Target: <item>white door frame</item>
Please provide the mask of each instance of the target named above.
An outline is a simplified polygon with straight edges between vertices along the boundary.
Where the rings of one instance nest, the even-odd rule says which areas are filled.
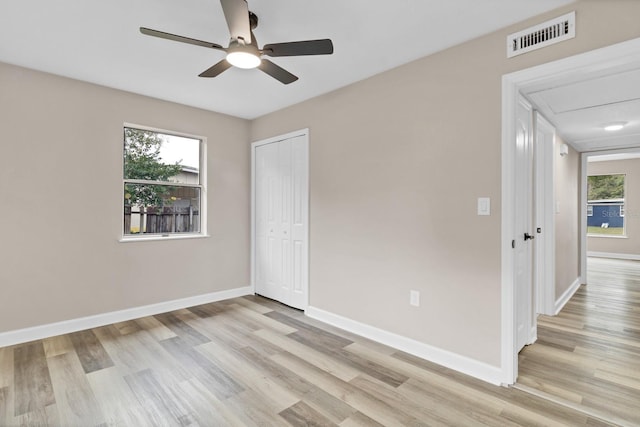
[[[514,167],[516,116],[516,106],[521,88],[528,87],[553,80],[579,80],[581,75],[588,71],[604,70],[613,67],[640,62],[640,38],[610,46],[505,75],[502,79],[502,177],[501,278],[501,368],[503,384],[514,384],[518,373],[518,355],[515,349],[516,338],[515,333],[516,315],[515,311],[514,258],[511,243],[515,238],[514,209],[514,183],[516,171]],[[586,278],[586,252],[582,244],[581,253],[581,282]]]
[[[285,134],[254,142],[251,143],[251,230],[250,261],[251,267],[250,278],[251,282],[250,284],[251,292],[255,294],[256,254],[256,234],[255,187],[255,174],[256,170],[255,153],[257,147],[267,144],[274,143],[300,136],[304,137],[307,147],[309,142],[309,129],[306,128]],[[309,306],[309,211],[307,207],[307,215],[304,233],[306,236],[307,247],[305,249],[305,259],[303,263],[304,266],[301,273],[305,275],[302,281],[306,286],[304,292],[306,296],[304,310]],[[305,187],[307,194],[307,200],[309,200],[309,174],[307,173],[307,181]],[[307,150],[307,157],[306,161],[307,169],[309,173],[309,150]]]

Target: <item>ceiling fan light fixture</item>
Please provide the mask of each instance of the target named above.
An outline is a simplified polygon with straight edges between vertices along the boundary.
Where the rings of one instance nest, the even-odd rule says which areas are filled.
[[[258,24],[258,17],[248,9],[247,0],[220,0],[226,22],[229,29],[230,40],[227,49],[218,44],[140,26],[140,33],[147,35],[222,51],[226,52],[226,57],[202,72],[197,76],[205,78],[211,78],[216,77],[232,67],[247,69],[252,69],[256,68],[285,85],[297,81],[298,77],[267,59],[262,59],[263,54],[270,57],[286,57],[316,55],[331,55],[334,50],[331,39],[306,40],[267,44],[261,50],[253,33]]]
[[[226,59],[230,64],[236,67],[246,69],[250,69],[258,67],[261,63],[261,58],[254,53],[242,50],[236,50],[228,53]]]
[[[617,131],[622,129],[626,126],[627,122],[613,122],[615,123],[610,123],[604,126],[604,130],[610,132]]]

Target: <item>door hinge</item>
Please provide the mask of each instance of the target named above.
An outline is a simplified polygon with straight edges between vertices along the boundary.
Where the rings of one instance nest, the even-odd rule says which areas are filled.
[[[515,248],[515,244],[516,244],[515,240],[512,240],[512,244],[511,245],[514,250]]]

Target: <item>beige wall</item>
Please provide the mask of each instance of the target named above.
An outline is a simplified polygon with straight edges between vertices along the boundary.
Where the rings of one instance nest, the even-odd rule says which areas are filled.
[[[616,174],[625,174],[625,238],[587,237],[587,252],[602,252],[612,254],[620,254],[640,256],[640,199],[637,194],[640,194],[640,159],[632,159],[628,160],[623,160],[600,162],[588,162],[587,175]]]
[[[561,138],[557,137],[555,147],[555,192],[556,196],[555,233],[555,255],[556,259],[555,284],[555,296],[556,302],[580,276],[580,181],[580,154],[569,146],[569,153],[565,156],[560,156],[560,149],[564,142]]]
[[[250,210],[249,125],[247,121],[8,65],[0,63],[0,126],[2,130],[0,164],[0,221],[2,225],[0,254],[0,332],[102,313],[249,285],[249,215]],[[118,243],[122,226],[122,138],[124,121],[204,136],[208,139],[208,218],[210,238],[155,242]]]
[[[313,306],[496,366],[500,365],[501,302],[500,227],[501,161],[501,75],[640,36],[640,0],[579,1],[574,5],[422,59],[339,90],[255,120],[252,124],[252,137],[254,141],[306,127],[310,128],[310,301]],[[509,60],[505,53],[505,35],[574,9],[577,13],[577,38]],[[484,218],[476,215],[476,197],[492,197],[492,215]],[[409,306],[409,290],[421,291],[421,308]]]

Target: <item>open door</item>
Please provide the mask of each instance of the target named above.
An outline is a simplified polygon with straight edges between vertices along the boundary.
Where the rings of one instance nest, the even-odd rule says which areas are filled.
[[[536,229],[534,281],[535,308],[533,329],[535,329],[535,314],[555,315],[555,309],[555,209],[555,142],[556,132],[555,127],[536,111],[534,116],[535,138],[534,142],[535,160],[535,221]]]
[[[518,352],[526,345],[532,342],[531,331],[534,313],[532,301],[533,297],[533,241],[535,234],[533,227],[533,166],[532,107],[524,98],[520,97],[517,105],[515,166],[517,171],[515,178],[515,238],[512,246],[515,251],[514,258],[514,277],[516,302],[516,328],[515,332],[516,348]]]

